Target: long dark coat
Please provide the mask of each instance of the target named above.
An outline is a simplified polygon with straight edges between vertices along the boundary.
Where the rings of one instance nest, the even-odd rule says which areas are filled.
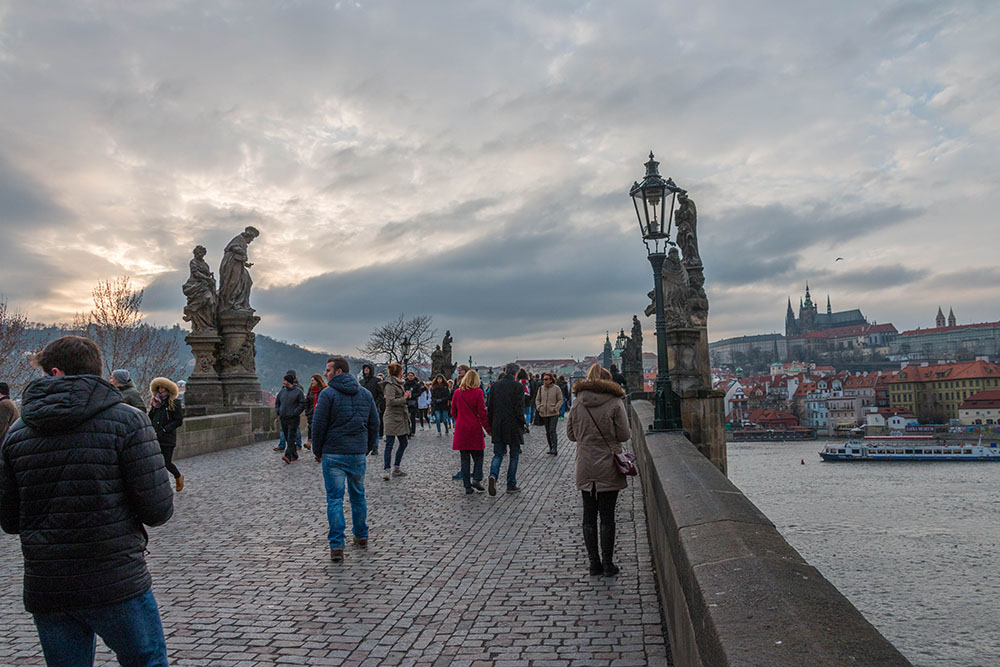
[[[524,387],[510,375],[501,375],[490,390],[488,395],[487,408],[491,429],[492,442],[509,445],[522,445],[524,441],[524,429],[525,425],[524,408]]]

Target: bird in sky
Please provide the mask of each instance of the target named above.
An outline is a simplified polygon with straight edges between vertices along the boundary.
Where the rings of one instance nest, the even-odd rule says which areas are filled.
[[[837,261],[841,261],[845,258],[841,257],[839,257],[835,259],[835,263]]]

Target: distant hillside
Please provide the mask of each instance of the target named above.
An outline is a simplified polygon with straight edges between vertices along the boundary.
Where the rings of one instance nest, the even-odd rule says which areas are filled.
[[[285,370],[294,369],[303,385],[307,384],[307,378],[314,373],[323,373],[328,358],[337,353],[313,352],[299,346],[258,334],[256,338],[256,362],[258,375],[263,389],[276,393],[280,389]],[[184,370],[173,380],[185,380],[194,368],[194,359],[183,339],[189,332],[176,326],[158,329],[158,334],[166,343],[171,337],[178,342],[178,363]],[[61,336],[74,333],[69,326],[32,324],[26,332],[26,349],[38,351],[48,342]],[[352,374],[360,373],[362,364],[371,362],[349,355],[342,355],[350,362]]]

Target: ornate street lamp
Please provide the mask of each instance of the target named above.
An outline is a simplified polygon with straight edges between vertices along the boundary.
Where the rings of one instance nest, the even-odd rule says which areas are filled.
[[[663,179],[658,172],[658,163],[650,151],[649,161],[645,163],[646,173],[641,182],[635,182],[630,190],[643,239],[654,274],[654,295],[656,319],[655,328],[657,344],[658,371],[655,383],[654,420],[649,431],[667,431],[681,428],[679,401],[672,388],[668,370],[668,361],[662,271],[669,246],[676,245],[670,240],[677,195],[686,192],[669,179]]]
[[[401,343],[401,347],[403,356],[404,370],[404,377],[408,372],[408,364],[409,354],[411,347],[411,342],[409,337],[405,336]]]

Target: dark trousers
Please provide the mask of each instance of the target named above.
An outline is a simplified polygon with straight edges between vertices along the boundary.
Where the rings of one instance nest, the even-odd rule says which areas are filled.
[[[468,489],[472,487],[472,481],[481,482],[483,475],[484,450],[460,450],[461,462],[461,472],[464,486]],[[470,476],[470,467],[473,469]]]
[[[547,441],[550,452],[555,452],[557,449],[557,437],[558,413],[556,415],[538,418],[543,422],[545,428]]]
[[[589,555],[593,563],[603,556],[603,560],[606,565],[612,562],[615,539],[615,508],[619,490],[602,492],[590,491],[583,491],[583,532]],[[598,516],[600,520],[600,531],[598,534]],[[600,555],[598,555],[598,543],[600,547]]]
[[[386,438],[386,442],[384,450],[384,470],[390,470],[390,463],[394,463],[395,468],[399,468],[403,455],[408,443],[408,437],[403,435],[397,436],[389,435]],[[394,462],[392,456],[394,441],[398,437],[399,445],[396,451]]]
[[[298,458],[296,443],[296,434],[300,420],[298,416],[280,417],[282,432],[284,434],[286,443],[286,455],[292,459]]]
[[[411,408],[408,407],[408,411],[410,424],[410,436],[414,435],[416,430],[417,417],[418,413],[418,408],[415,407]]]
[[[181,476],[181,474],[176,465],[172,463],[172,459],[174,452],[176,446],[165,446],[161,444],[160,448],[166,468],[175,479]]]

